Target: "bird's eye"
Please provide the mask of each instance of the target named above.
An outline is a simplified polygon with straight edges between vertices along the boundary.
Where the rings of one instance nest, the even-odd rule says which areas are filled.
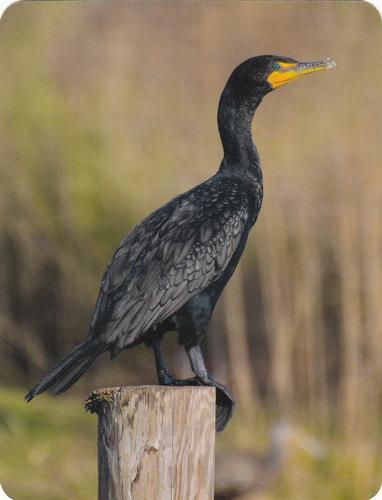
[[[281,65],[278,63],[274,63],[273,65],[273,69],[276,71],[281,69]]]

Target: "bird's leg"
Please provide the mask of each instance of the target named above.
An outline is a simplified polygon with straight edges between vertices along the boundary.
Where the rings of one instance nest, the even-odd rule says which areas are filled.
[[[167,369],[163,355],[160,349],[160,339],[156,339],[152,341],[152,345],[154,353],[158,381],[160,385],[174,385],[175,379],[171,375]]]
[[[160,339],[156,339],[151,342],[154,352],[158,381],[161,385],[176,386],[212,386],[216,388],[216,432],[221,433],[232,416],[235,402],[226,387],[212,379],[209,375],[206,367],[201,349],[199,345],[186,348],[192,369],[196,376],[188,379],[182,380],[174,378],[169,372],[166,366],[160,347]]]
[[[178,379],[173,377],[168,370],[162,353],[160,349],[160,339],[155,339],[150,342],[154,352],[156,368],[158,381],[160,385],[178,386],[197,385],[203,385],[198,377],[193,378],[184,380]]]
[[[200,345],[196,345],[191,347],[187,347],[186,350],[193,370],[200,382],[198,385],[214,386],[216,389],[216,432],[221,433],[232,416],[235,404],[235,402],[228,390],[225,386],[215,381],[209,376],[204,360]],[[194,379],[189,379],[189,383],[196,380]],[[189,385],[195,385],[195,382],[194,383]]]

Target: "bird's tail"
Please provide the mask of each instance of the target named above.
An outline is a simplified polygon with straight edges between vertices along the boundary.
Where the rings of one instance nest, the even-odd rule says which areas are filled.
[[[94,340],[86,340],[69,353],[63,360],[44,376],[38,384],[28,392],[24,399],[29,402],[37,395],[52,387],[52,393],[56,395],[63,392],[76,382],[95,360],[98,355],[104,350],[104,345],[99,343],[94,343]]]

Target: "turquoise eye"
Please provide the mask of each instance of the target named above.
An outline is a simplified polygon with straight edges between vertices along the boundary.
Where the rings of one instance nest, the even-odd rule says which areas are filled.
[[[273,65],[273,69],[276,71],[281,69],[281,65],[278,63],[274,63]]]

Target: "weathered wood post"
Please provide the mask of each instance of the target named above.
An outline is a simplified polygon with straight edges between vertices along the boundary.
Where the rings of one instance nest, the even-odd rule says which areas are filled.
[[[92,392],[85,405],[87,410],[98,414],[98,500],[213,500],[215,425],[215,388],[208,387],[123,386],[103,389]]]

